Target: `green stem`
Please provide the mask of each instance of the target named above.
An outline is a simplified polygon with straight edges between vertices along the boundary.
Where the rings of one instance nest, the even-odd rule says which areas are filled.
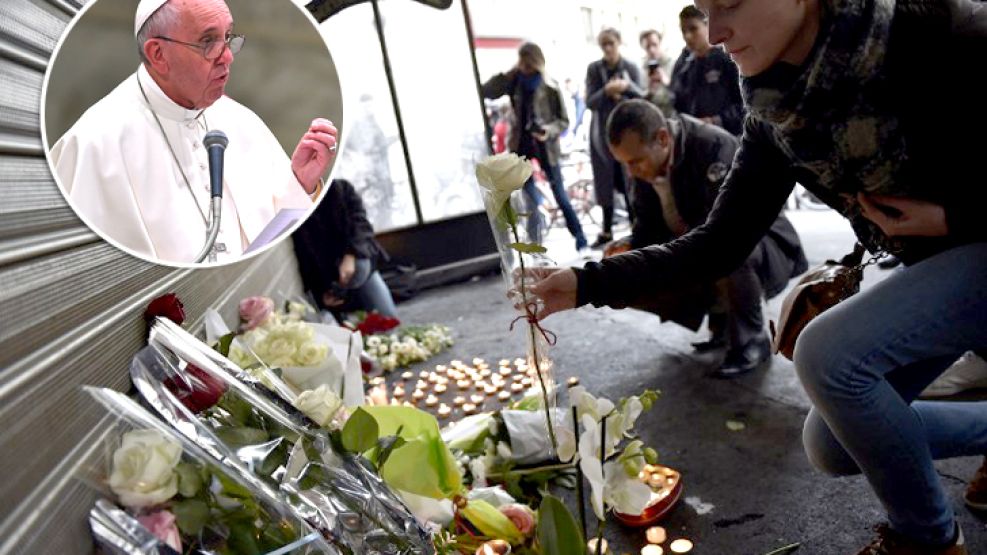
[[[583,538],[587,537],[586,515],[584,493],[584,475],[580,466],[577,463],[577,501],[579,512],[580,522]],[[573,428],[576,440],[576,453],[579,454],[579,442],[580,432],[579,428],[577,407],[572,406]]]
[[[552,421],[547,388],[542,375],[540,359],[538,355],[536,327],[529,322],[528,325],[532,351],[536,371],[542,392],[547,425],[553,453],[557,456],[558,443],[555,435]],[[523,253],[518,252],[519,262],[521,271],[520,288],[523,310],[528,312],[528,300],[526,284],[525,267]],[[512,224],[511,227],[516,243],[521,243],[516,224]]]
[[[604,466],[606,457],[606,421],[609,415],[606,415],[601,418],[600,424],[601,430],[600,455],[601,472]],[[606,520],[601,518],[599,521],[597,535],[597,555],[600,555],[603,532]],[[604,503],[603,510],[606,515],[606,507]],[[604,476],[604,483],[605,481],[605,474]]]
[[[524,476],[545,471],[560,470],[566,470],[577,466],[571,462],[570,463],[566,463],[542,466],[526,469],[518,470],[514,470],[498,473],[490,473],[485,476],[488,478],[500,478],[514,476]]]
[[[596,555],[602,555],[603,532],[605,527],[606,520],[599,520],[598,523],[596,549]]]

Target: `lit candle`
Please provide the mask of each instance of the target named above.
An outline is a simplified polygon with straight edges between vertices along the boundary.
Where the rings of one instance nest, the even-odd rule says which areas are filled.
[[[494,385],[488,385],[484,387],[484,392],[487,396],[491,396],[497,393],[497,389]]]
[[[375,386],[383,385],[385,383],[385,379],[382,377],[375,377],[370,380],[370,385]]]
[[[531,386],[533,382],[531,378],[523,378],[521,382],[522,386],[527,387]]]
[[[518,382],[522,381],[524,378],[524,376],[520,374],[515,374],[512,378],[513,381]]]
[[[463,364],[461,360],[452,360],[450,363],[450,365],[455,367],[458,366],[462,366]]]
[[[448,370],[447,366],[443,365],[436,365],[436,368],[435,366],[436,371],[440,373],[444,373]]]
[[[507,391],[500,391],[498,394],[498,399],[503,402],[509,400],[511,397],[511,393]]]
[[[446,392],[447,388],[447,386],[442,384],[436,384],[433,389],[436,394],[441,394]]]
[[[430,373],[427,371],[423,370],[419,372],[419,378],[423,379],[427,379],[428,378]]]
[[[428,387],[428,383],[424,380],[418,380],[416,384],[416,389],[424,389]]]
[[[510,365],[510,361],[507,359],[501,359],[498,364],[500,365],[498,366],[508,366]]]
[[[429,407],[433,407],[437,405],[439,401],[438,402],[438,398],[435,397],[436,396],[429,394],[425,400],[425,404]]]
[[[449,416],[451,412],[451,408],[445,404],[441,404],[438,408],[437,413],[440,418],[445,418]]]
[[[482,378],[486,378],[490,376],[492,372],[488,369],[483,369],[481,370],[480,370],[479,374]]]
[[[664,551],[659,545],[647,545],[641,548],[640,553],[642,555],[663,555]]]
[[[507,367],[501,367],[498,372],[502,376],[509,376],[512,372],[511,368]]]
[[[474,358],[472,361],[472,362],[474,366],[483,364],[484,363],[484,359],[480,358]]]
[[[476,413],[477,408],[475,404],[471,403],[465,403],[462,407],[464,414],[470,415]]]
[[[413,372],[409,371],[404,371],[401,375],[402,378],[406,380],[412,379],[414,376]]]
[[[518,393],[524,390],[525,386],[520,383],[514,383],[510,385],[511,392],[516,393]]]
[[[404,388],[400,386],[396,386],[393,391],[393,397],[397,398],[401,398],[404,397],[405,393],[405,389]]]
[[[484,380],[480,380],[475,382],[475,387],[477,391],[482,391],[488,385],[486,381]]]
[[[514,365],[517,366],[526,365],[527,363],[526,359],[520,358],[516,358],[514,361]]]
[[[457,386],[462,390],[468,389],[472,385],[472,381],[463,379],[457,381]]]
[[[473,404],[478,405],[482,404],[484,400],[485,399],[483,395],[475,394],[474,394],[470,396],[470,400]]]
[[[690,552],[693,548],[693,544],[690,540],[682,538],[674,540],[669,546],[672,553],[676,553],[681,554]]]
[[[661,473],[656,473],[649,476],[648,485],[654,488],[661,488],[664,484],[666,479]]]
[[[597,552],[597,544],[598,538],[591,538],[587,543],[587,548],[589,555],[595,555]],[[600,545],[599,553],[609,555],[610,552],[607,540],[603,539],[599,539]]]
[[[660,526],[656,526],[646,529],[646,538],[649,543],[654,544],[661,544],[665,542],[667,538],[666,530]]]
[[[494,540],[490,540],[479,546],[475,552],[475,555],[508,555],[513,551],[509,543],[503,540],[496,539]]]
[[[426,395],[424,391],[420,389],[416,389],[412,394],[412,399],[416,401],[420,400],[426,396],[424,395]]]
[[[461,396],[456,396],[452,401],[454,405],[459,406],[463,405],[466,401],[465,397]]]
[[[573,376],[569,378],[568,377],[567,383],[569,387],[573,387],[579,385],[580,381],[579,377]]]

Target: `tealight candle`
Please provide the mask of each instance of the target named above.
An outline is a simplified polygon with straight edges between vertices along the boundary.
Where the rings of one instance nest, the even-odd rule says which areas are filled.
[[[475,382],[475,387],[477,391],[481,391],[488,385],[486,381],[484,380],[480,380]]]
[[[441,404],[438,408],[437,413],[440,418],[444,418],[448,417],[451,413],[451,408],[445,404]]]
[[[570,387],[578,386],[580,384],[580,380],[577,376],[573,376],[567,379],[567,385]]]
[[[660,488],[665,482],[665,477],[659,473],[656,473],[649,476],[648,481],[648,485],[655,488]]]
[[[484,392],[487,396],[491,396],[497,393],[498,389],[494,386],[492,385],[488,385],[484,387]]]
[[[594,555],[597,553],[597,546],[598,538],[591,538],[587,543],[587,549],[589,554]],[[609,555],[610,552],[607,540],[603,539],[599,539],[600,553]]]
[[[452,360],[450,363],[450,365],[455,367],[458,366],[462,366],[463,364],[464,363],[460,360]]]
[[[646,538],[649,543],[654,544],[661,544],[665,542],[667,538],[666,530],[660,526],[656,526],[646,529]],[[641,554],[644,554],[643,550]]]
[[[386,384],[385,383],[386,380],[382,377],[375,377],[370,380],[370,385],[375,386]]]
[[[442,384],[436,384],[433,389],[436,394],[441,394],[446,392],[447,388],[447,386]]]
[[[511,393],[507,391],[500,391],[498,394],[498,399],[503,402],[509,400],[511,397]]]
[[[475,555],[509,555],[512,551],[510,544],[504,540],[496,539],[494,540],[490,540],[479,546],[475,552]]]
[[[405,389],[404,388],[400,386],[396,386],[393,391],[392,395],[396,398],[400,398],[404,397],[405,393]]]
[[[473,365],[479,365],[484,363],[484,359],[480,358],[473,358],[472,361]]]
[[[414,377],[414,373],[410,371],[406,371],[401,374],[401,378],[405,379],[406,380],[412,379]]]
[[[470,400],[473,404],[478,405],[482,404],[484,400],[485,399],[483,395],[474,394],[470,396]]]
[[[429,394],[425,400],[425,404],[429,407],[433,407],[437,405],[439,401],[438,402],[438,398],[433,395]]]
[[[448,370],[447,366],[443,365],[436,365],[435,370],[440,373],[444,373]]]
[[[524,387],[528,387],[532,385],[533,382],[531,378],[523,378],[521,382],[521,383]]]
[[[418,380],[416,384],[416,389],[424,389],[428,387],[428,383],[424,380]]]
[[[520,374],[515,374],[512,378],[513,381],[518,382],[522,381],[524,378],[524,376]]]
[[[476,413],[477,408],[475,404],[471,403],[465,403],[462,407],[464,414],[470,415]]]
[[[419,372],[419,378],[423,379],[427,379],[428,378],[430,373],[427,371],[423,370]]]
[[[498,372],[499,372],[499,375],[504,376],[509,376],[512,372],[511,368],[507,367],[501,367]]]
[[[678,554],[690,552],[693,548],[693,543],[687,539],[682,538],[672,541],[669,547],[671,551]]]
[[[480,370],[479,374],[482,378],[486,378],[490,376],[491,376],[491,371],[488,369],[483,369],[481,370]]]
[[[498,364],[500,365],[498,366],[508,366],[510,365],[510,361],[507,359],[501,359]]]
[[[518,393],[524,390],[525,386],[520,383],[514,383],[510,385],[511,392],[516,393]]]
[[[466,398],[462,396],[456,396],[452,401],[455,406],[459,406],[463,405],[466,401]]]
[[[514,361],[514,365],[517,366],[525,365],[527,364],[526,359],[520,358],[516,358]]]
[[[425,397],[425,395],[426,395],[424,391],[420,389],[416,389],[412,394],[412,399],[416,401],[417,401]]]
[[[641,548],[640,553],[642,555],[663,555],[664,551],[662,547],[653,544],[651,545],[647,545]]]

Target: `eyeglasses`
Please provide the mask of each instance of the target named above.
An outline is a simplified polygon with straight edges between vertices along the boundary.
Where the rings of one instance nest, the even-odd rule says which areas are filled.
[[[227,46],[232,54],[237,54],[241,49],[246,38],[242,35],[230,33],[222,40],[208,39],[200,43],[192,43],[180,41],[164,36],[156,36],[154,38],[195,48],[200,50],[204,58],[209,61],[213,61],[222,56]]]

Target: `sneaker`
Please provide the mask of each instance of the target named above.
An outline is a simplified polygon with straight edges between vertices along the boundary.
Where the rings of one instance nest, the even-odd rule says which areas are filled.
[[[968,555],[962,530],[957,523],[956,527],[957,531],[956,538],[950,545],[937,547],[924,544],[909,539],[894,531],[887,524],[882,524],[874,527],[878,537],[856,555]]]
[[[971,350],[964,354],[920,394],[920,398],[932,398],[953,396],[965,390],[987,388],[987,362]]]
[[[589,246],[593,249],[601,249],[606,246],[609,242],[613,240],[613,236],[612,233],[602,232],[598,235],[596,242]]]
[[[736,349],[732,348],[728,351],[722,365],[711,375],[718,378],[733,378],[750,372],[771,358],[771,352],[770,341],[766,335],[762,334],[741,347]]]
[[[968,507],[975,510],[982,511],[987,511],[987,457],[985,457],[983,463],[968,486],[964,496],[964,501]]]

